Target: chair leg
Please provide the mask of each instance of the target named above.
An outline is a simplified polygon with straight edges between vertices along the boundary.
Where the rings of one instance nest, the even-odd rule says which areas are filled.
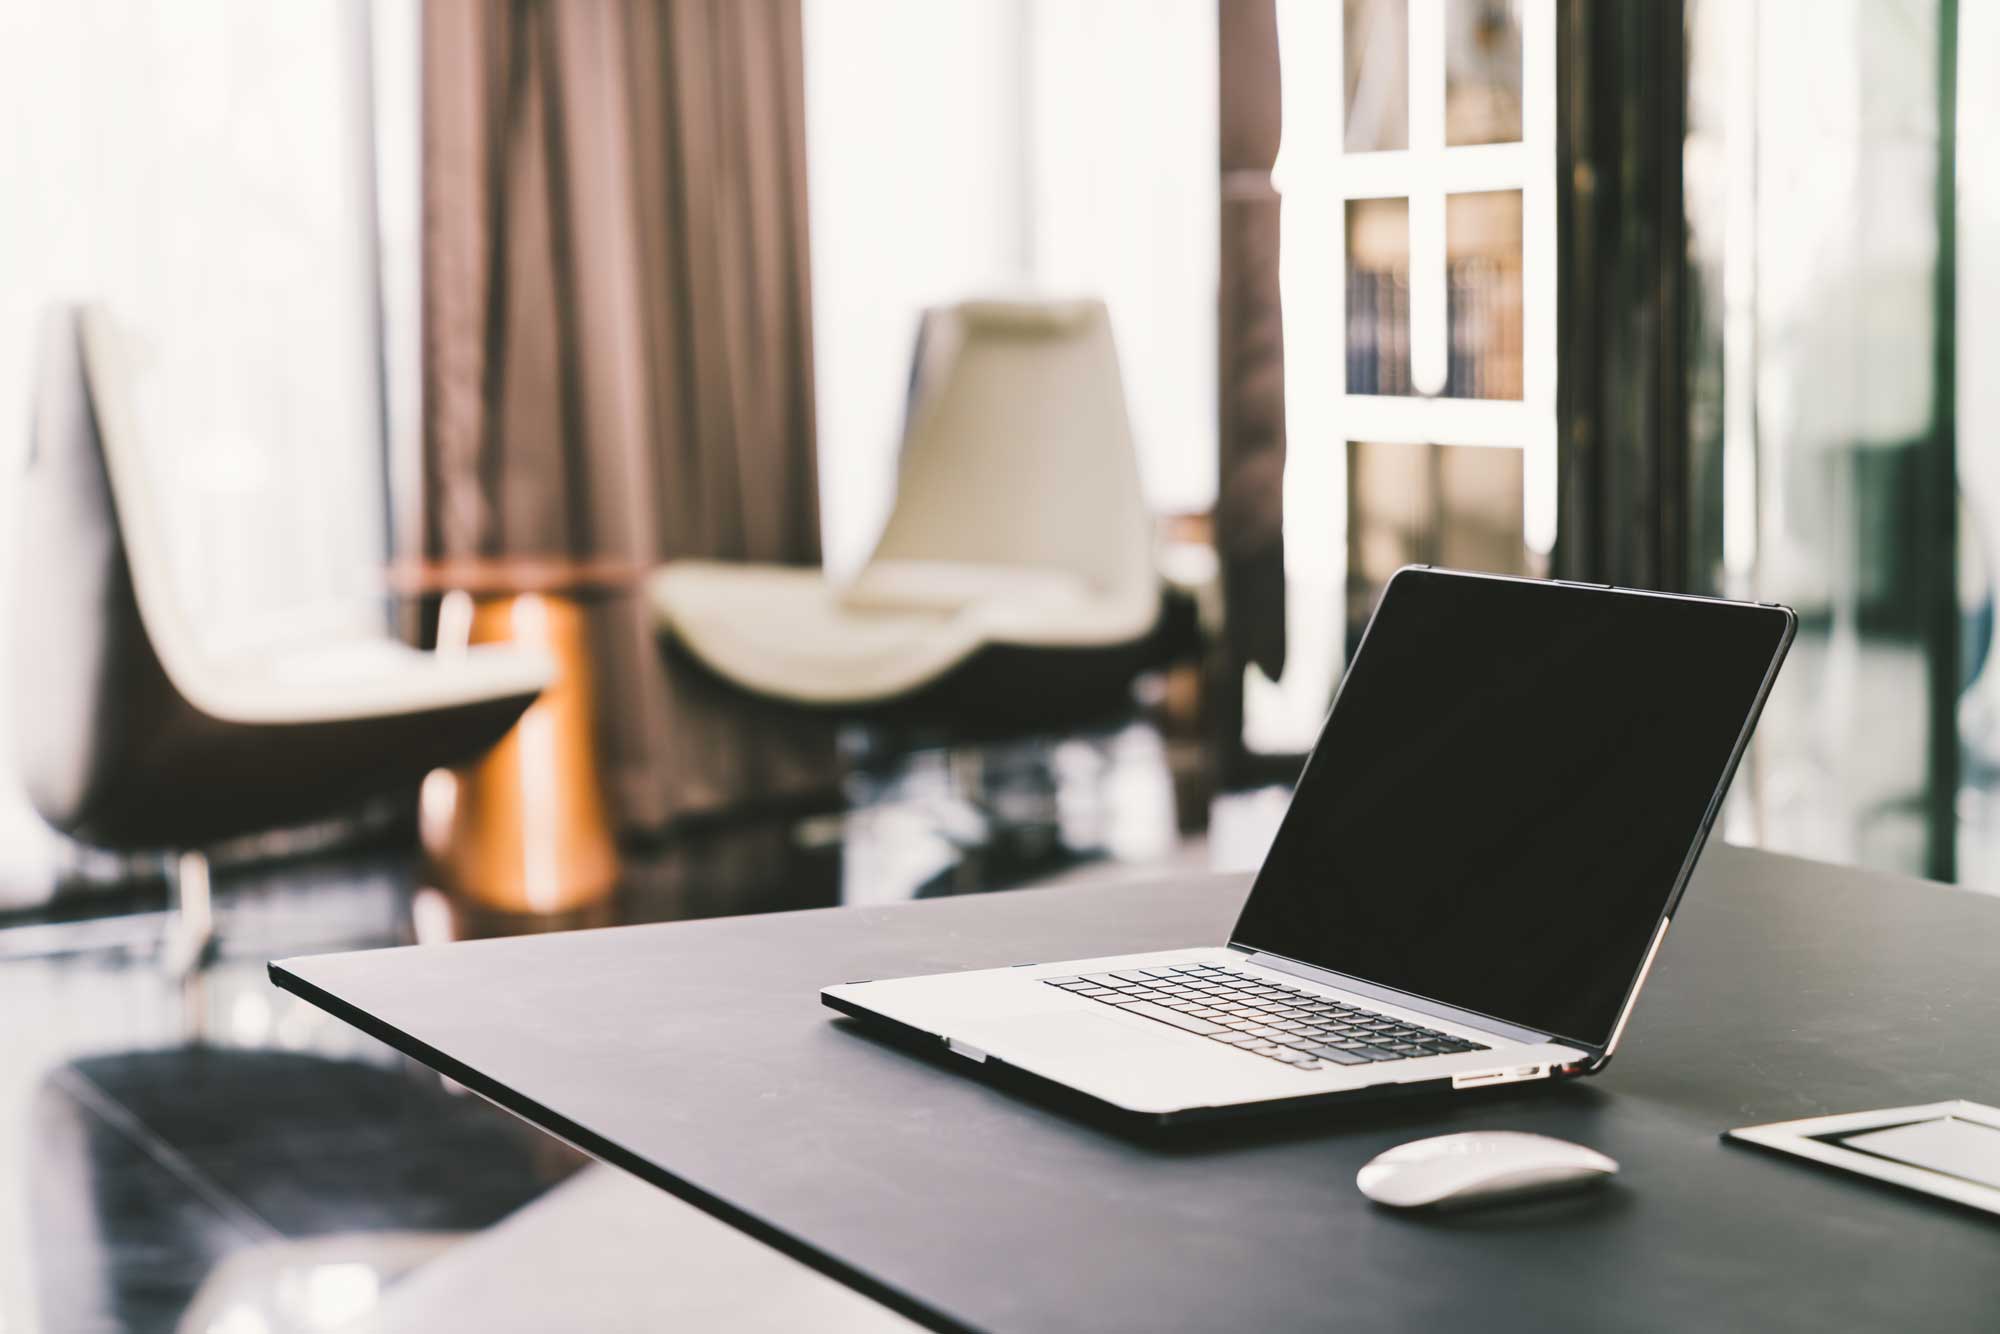
[[[163,964],[170,977],[183,982],[191,978],[212,962],[216,951],[209,863],[200,851],[183,851],[173,859],[170,874],[170,911],[161,953]]]

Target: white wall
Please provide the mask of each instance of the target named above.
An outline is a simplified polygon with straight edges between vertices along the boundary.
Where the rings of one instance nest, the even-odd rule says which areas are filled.
[[[1217,171],[1214,8],[1207,0],[805,0],[806,99],[823,530],[829,570],[847,573],[865,559],[889,507],[914,330],[925,305],[996,293],[1098,294],[1108,302],[1120,346],[1149,499],[1160,509],[1203,509],[1213,500]]]

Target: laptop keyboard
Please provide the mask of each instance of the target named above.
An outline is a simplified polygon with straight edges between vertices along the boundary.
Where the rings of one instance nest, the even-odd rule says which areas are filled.
[[[1049,985],[1296,1068],[1310,1070],[1332,1065],[1356,1065],[1488,1049],[1485,1045],[1256,976],[1214,965],[1194,964],[1042,979]]]

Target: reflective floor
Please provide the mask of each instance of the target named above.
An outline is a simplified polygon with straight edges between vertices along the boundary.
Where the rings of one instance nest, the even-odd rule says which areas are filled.
[[[235,1334],[426,1327],[385,1322],[400,1291],[407,1307],[458,1299],[447,1280],[479,1290],[478,1270],[506,1237],[532,1233],[526,1206],[581,1167],[577,1155],[268,984],[264,962],[285,955],[388,945],[495,927],[421,889],[412,856],[392,848],[217,875],[221,959],[188,991],[165,979],[156,960],[164,919],[164,884],[143,879],[1,916],[0,921],[0,1331],[183,1330]],[[1282,791],[1236,795],[1215,804],[1208,838],[1181,838],[1163,748],[1148,728],[989,753],[976,769],[927,753],[854,784],[847,813],[719,823],[630,851],[611,920],[640,921],[908,899],[1163,868],[1255,865],[1284,807]],[[810,1274],[741,1268],[791,1263],[740,1249],[708,1263],[786,1303],[769,1327],[877,1328],[876,1317]],[[621,1206],[682,1211],[654,1220],[710,1247],[755,1247],[671,1202],[642,1194]],[[585,1235],[607,1186],[571,1191],[561,1236]],[[716,1294],[698,1291],[699,1273],[672,1300],[714,1315]]]

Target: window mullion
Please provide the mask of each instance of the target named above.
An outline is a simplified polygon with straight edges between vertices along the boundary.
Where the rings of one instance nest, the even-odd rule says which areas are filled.
[[[1545,556],[1552,551],[1556,536],[1558,492],[1557,465],[1556,184],[1556,25],[1554,0],[1528,0],[1522,11],[1523,82],[1522,147],[1524,168],[1522,245],[1523,325],[1523,399],[1530,424],[1525,441],[1523,520],[1524,542],[1530,550]]]
[[[1410,308],[1411,381],[1418,394],[1433,395],[1443,392],[1448,374],[1448,328],[1445,219],[1445,53],[1444,0],[1409,0],[1409,149],[1411,162],[1409,292]]]

